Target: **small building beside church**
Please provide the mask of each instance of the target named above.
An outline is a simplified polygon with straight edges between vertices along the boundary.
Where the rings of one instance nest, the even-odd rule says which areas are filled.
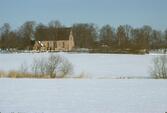
[[[72,28],[58,28],[56,31],[56,35],[55,33],[54,38],[52,38],[46,37],[45,39],[41,39],[35,40],[35,44],[34,45],[33,50],[44,51],[71,51],[75,46],[74,39],[72,31]]]

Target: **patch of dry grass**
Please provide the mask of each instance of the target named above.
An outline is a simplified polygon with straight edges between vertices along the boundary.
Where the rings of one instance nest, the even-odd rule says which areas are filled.
[[[17,71],[9,71],[7,75],[7,77],[12,78],[51,78],[49,76],[45,75],[41,75],[37,74],[39,75],[35,74],[26,72],[26,73],[21,72]]]
[[[6,73],[5,72],[0,70],[0,77],[5,77]]]

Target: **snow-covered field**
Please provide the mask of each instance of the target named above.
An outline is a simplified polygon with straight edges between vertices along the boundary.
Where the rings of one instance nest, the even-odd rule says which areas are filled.
[[[151,65],[152,59],[159,55],[155,54],[139,55],[117,54],[93,54],[61,53],[56,53],[65,57],[71,61],[74,67],[74,72],[73,76],[83,74],[89,78],[85,79],[76,79],[72,78],[64,79],[14,79],[0,78],[0,113],[12,113],[10,112],[19,113],[162,113],[167,112],[167,80],[143,79],[106,79],[112,77],[149,77],[149,69]],[[0,54],[0,70],[6,70],[4,71],[14,70],[18,70],[21,64],[27,65],[31,70],[31,65],[34,58],[48,57],[51,53],[15,53],[13,54]]]
[[[78,113],[165,113],[167,110],[167,80],[143,79],[84,79],[26,79],[0,79],[0,112],[3,113],[12,113],[10,112],[19,113]]]
[[[94,77],[92,78],[99,77],[121,77],[125,76],[132,77],[150,77],[149,73],[152,61],[152,59],[156,56],[158,55],[154,54],[138,55],[122,54],[90,54],[84,53],[86,54],[70,53],[57,53],[69,59],[72,63],[74,67],[74,74],[72,75],[77,76],[83,74],[88,77]],[[15,53],[13,54],[0,54],[0,70],[6,70],[4,71],[13,70],[17,70],[21,67],[19,66],[24,63],[24,65],[29,67],[29,69],[31,69],[31,65],[33,61],[34,58],[38,58],[48,56],[52,53],[18,53],[20,54]]]

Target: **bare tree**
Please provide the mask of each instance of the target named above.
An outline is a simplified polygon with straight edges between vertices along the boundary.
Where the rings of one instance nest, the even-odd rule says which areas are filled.
[[[72,63],[67,60],[67,59],[63,57],[61,63],[59,67],[59,70],[61,74],[60,77],[63,78],[66,76],[66,75],[74,73],[73,72],[73,67]]]
[[[48,25],[49,25],[50,28],[62,28],[63,26],[60,21],[56,20],[51,20],[53,21],[50,21]]]
[[[26,62],[25,61],[21,64],[20,68],[20,72],[24,74],[28,72],[28,66]]]
[[[90,24],[86,23],[76,23],[78,24],[74,24],[72,28],[73,30],[73,34],[75,38],[74,37],[76,47],[79,48],[92,48],[94,44],[94,42],[97,37],[97,26],[95,24],[91,24],[90,22]]]
[[[61,56],[57,55],[52,55],[54,54],[50,55],[46,64],[46,71],[48,75],[50,75],[51,78],[55,78],[58,70],[57,71],[59,64],[60,64],[62,60]]]
[[[165,48],[167,49],[167,30],[166,28],[164,35],[165,33],[165,46],[166,44]]]
[[[112,45],[114,38],[114,27],[113,29],[110,25],[107,25],[103,26],[100,30],[100,38],[102,43],[107,45],[110,46]]]
[[[44,58],[40,58],[36,59],[36,58],[33,60],[32,69],[33,72],[35,77],[39,78],[44,77],[46,77],[46,58],[42,57]]]
[[[48,77],[53,78],[60,77],[62,78],[69,74],[72,74],[73,70],[73,66],[72,65],[66,58],[59,55],[52,55],[54,54],[50,55],[47,59],[46,57],[35,59],[34,60],[32,66],[32,71],[35,77],[39,78],[43,77],[41,78],[46,77],[44,78]]]
[[[0,48],[5,49],[6,49],[9,43],[8,44],[7,39],[9,39],[9,35],[11,30],[10,24],[6,23],[4,23],[4,24],[0,29],[0,34],[1,36],[0,40],[1,38]]]
[[[126,45],[126,40],[127,42],[125,30],[123,26],[119,26],[117,29],[116,35],[117,37],[118,45],[120,49],[125,49]]]
[[[15,76],[17,78],[21,78],[24,77],[22,78],[26,77],[30,77],[30,78],[33,76],[29,75],[29,71],[28,73],[29,70],[28,65],[25,60],[20,66],[19,71],[12,71],[11,70],[10,75],[13,76],[12,73],[14,74],[15,73],[14,77]]]
[[[19,36],[21,40],[22,38],[21,42],[23,50],[24,49],[32,49],[32,45],[33,46],[31,42],[33,42],[31,41],[35,39],[34,35],[34,31],[36,24],[36,22],[34,21],[28,21],[26,22],[19,28],[18,33],[18,38]]]
[[[153,67],[151,69],[151,76],[158,79],[162,78],[163,79],[167,79],[167,56],[165,55],[161,56],[160,56],[153,59]]]

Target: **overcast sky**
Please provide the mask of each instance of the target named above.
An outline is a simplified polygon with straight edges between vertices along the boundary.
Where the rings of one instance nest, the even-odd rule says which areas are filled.
[[[48,24],[49,21],[54,20],[58,20],[60,21],[67,26],[71,26],[74,23],[94,23],[100,26],[107,24],[109,24],[114,27],[116,27],[120,25],[128,24],[134,27],[140,27],[146,24],[151,26],[156,29],[161,30],[165,30],[167,27],[167,0],[0,0],[0,26],[1,26],[6,22],[10,23],[10,24],[14,29],[18,27],[24,23],[24,22],[29,20],[33,20],[39,23],[40,22],[45,23],[43,24]]]

